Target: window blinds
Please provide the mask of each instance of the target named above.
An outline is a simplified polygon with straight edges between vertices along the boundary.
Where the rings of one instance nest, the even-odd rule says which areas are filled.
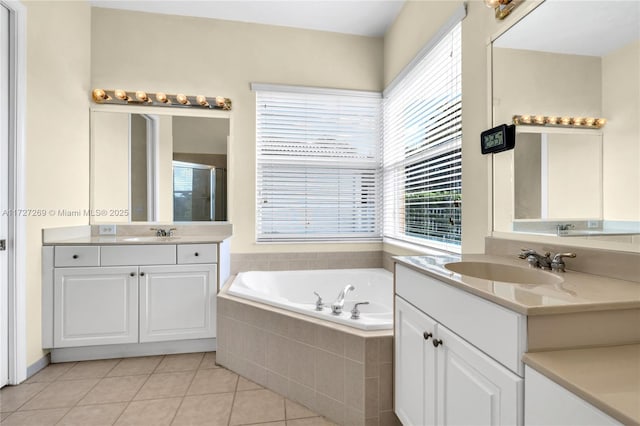
[[[384,106],[384,226],[383,235],[387,237],[425,245],[434,246],[452,251],[459,251],[461,236],[461,70],[461,24],[459,23],[446,34],[407,72],[385,93]]]
[[[257,241],[357,240],[381,238],[381,193],[381,94],[313,89],[279,90],[271,86],[263,88],[254,86],[256,91],[257,179]]]

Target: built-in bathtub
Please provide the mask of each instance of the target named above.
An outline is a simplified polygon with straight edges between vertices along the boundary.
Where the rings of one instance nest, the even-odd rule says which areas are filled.
[[[393,292],[392,273],[382,269],[345,269],[332,270],[241,272],[219,292],[217,299],[217,362],[249,379],[307,407],[339,424],[352,425],[399,425],[393,411],[393,358],[392,302]],[[347,295],[343,315],[333,316],[329,306],[319,312],[315,310],[315,291],[321,295],[325,303],[330,305],[348,283],[356,289]],[[354,302],[370,301],[370,305],[361,305],[361,319],[350,320],[351,312]]]
[[[348,269],[289,271],[252,271],[239,273],[228,291],[232,295],[318,318],[365,330],[389,330],[393,328],[393,276],[391,272],[381,269]],[[332,314],[330,305],[347,285],[353,285],[356,289],[346,294],[343,312],[339,315]],[[370,302],[358,307],[360,314],[358,319],[351,319],[351,311],[355,303]],[[325,307],[320,311],[316,309],[317,296],[313,292],[317,293],[322,297]]]

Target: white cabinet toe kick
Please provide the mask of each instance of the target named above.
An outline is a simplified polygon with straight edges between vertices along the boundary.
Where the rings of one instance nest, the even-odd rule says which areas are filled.
[[[223,242],[202,244],[114,245],[94,245],[80,246],[64,245],[43,247],[42,308],[43,349],[51,349],[52,362],[216,350],[216,297],[219,282],[225,280],[219,273],[228,269],[223,263],[228,261],[228,251]]]

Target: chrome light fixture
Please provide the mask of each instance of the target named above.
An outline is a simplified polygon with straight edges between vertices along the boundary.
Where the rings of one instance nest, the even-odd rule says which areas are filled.
[[[201,95],[193,96],[182,94],[167,94],[162,92],[154,93],[147,93],[143,91],[132,91],[128,92],[120,89],[109,90],[97,88],[92,91],[92,98],[96,103],[105,104],[119,104],[151,106],[180,107],[190,107],[212,109],[231,110],[232,103],[230,99],[221,96],[213,97],[206,97]]]
[[[495,18],[501,20],[507,17],[515,7],[516,7],[524,0],[485,0],[485,5],[490,8],[494,9],[495,13]]]
[[[600,129],[605,125],[607,121],[605,118],[583,117],[574,117],[564,116],[560,117],[554,116],[530,115],[513,115],[513,123],[517,125],[547,126],[552,127],[585,128]]]

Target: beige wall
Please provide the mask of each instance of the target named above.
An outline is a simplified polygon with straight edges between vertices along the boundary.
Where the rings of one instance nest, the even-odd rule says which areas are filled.
[[[231,132],[234,138],[229,149],[229,217],[235,228],[230,250],[235,253],[249,252],[338,251],[379,248],[381,244],[341,244],[255,245],[255,96],[250,90],[250,83],[255,82],[369,90],[382,90],[383,52],[382,39],[269,26],[184,17],[118,11],[106,9],[94,9],[92,16],[92,86],[99,87],[195,94],[230,97],[233,103]]]
[[[173,153],[180,153],[219,154],[227,155],[227,139],[229,135],[229,120],[219,118],[181,117],[177,116],[173,118]]]
[[[88,216],[61,216],[56,213],[58,209],[77,210],[87,209],[89,204],[89,132],[90,22],[90,7],[85,1],[24,1],[27,12],[27,49],[26,53],[27,75],[26,124],[26,204],[28,208],[54,210],[56,214],[43,217],[28,217],[27,222],[26,258],[27,366],[42,358],[41,329],[41,228],[88,224]]]
[[[604,157],[603,172],[606,177],[604,184],[604,217],[611,220],[625,220],[640,221],[640,77],[640,42],[635,42],[603,57],[602,62],[603,116],[609,120],[604,128],[603,159]]]

